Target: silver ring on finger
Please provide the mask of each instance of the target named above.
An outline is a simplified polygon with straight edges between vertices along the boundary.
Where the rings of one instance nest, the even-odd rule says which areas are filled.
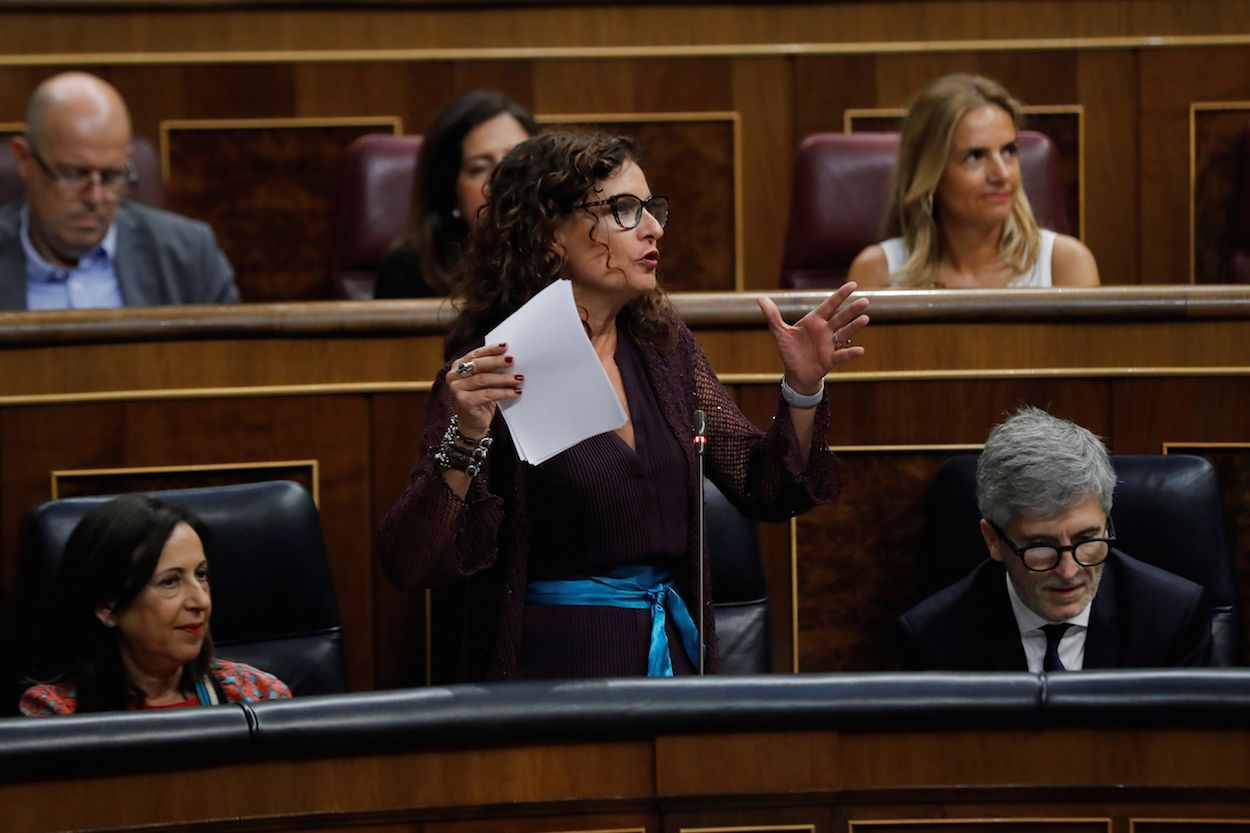
[[[844,340],[835,332],[833,335],[833,343],[836,350],[840,350],[850,346],[851,343],[849,339]]]
[[[472,376],[475,371],[475,362],[472,360],[467,360],[459,363],[455,369],[457,374],[461,378],[466,378]]]

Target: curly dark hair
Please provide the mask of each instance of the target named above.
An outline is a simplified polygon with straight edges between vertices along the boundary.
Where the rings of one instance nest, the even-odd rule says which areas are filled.
[[[472,235],[459,281],[460,292],[455,302],[460,313],[447,338],[449,352],[479,339],[561,275],[565,262],[555,245],[556,228],[580,203],[593,200],[602,183],[628,161],[638,162],[637,146],[626,137],[597,133],[547,132],[517,145],[495,169],[487,187],[487,200]],[[625,331],[640,343],[663,345],[671,334],[671,314],[665,294],[658,288],[626,304],[621,321]],[[593,226],[589,237],[607,249],[607,243],[596,240]]]

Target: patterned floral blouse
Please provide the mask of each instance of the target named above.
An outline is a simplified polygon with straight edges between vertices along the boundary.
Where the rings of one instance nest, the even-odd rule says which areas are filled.
[[[273,675],[246,664],[217,659],[210,669],[211,676],[227,702],[254,702],[268,700],[290,699],[292,695],[287,685]],[[23,716],[39,717],[75,714],[77,706],[77,690],[75,681],[68,680],[57,683],[35,685],[25,691],[20,702],[20,711]]]

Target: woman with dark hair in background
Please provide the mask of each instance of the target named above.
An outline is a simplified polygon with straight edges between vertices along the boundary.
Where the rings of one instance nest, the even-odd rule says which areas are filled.
[[[658,287],[659,245],[669,213],[668,199],[652,194],[632,143],[622,137],[547,133],[520,144],[496,167],[465,263],[465,292],[448,342],[451,361],[436,380],[425,409],[424,452],[407,487],[378,530],[379,553],[392,578],[404,588],[457,583],[465,600],[458,633],[446,635],[459,649],[457,674],[464,679],[495,679],[690,674],[700,665],[696,617],[701,621],[709,671],[718,665],[708,582],[703,611],[698,609],[698,467],[691,441],[691,416],[697,408],[706,413],[707,474],[737,507],[756,517],[780,521],[836,496],[837,464],[825,444],[830,413],[823,380],[833,368],[864,354],[850,339],[867,324],[866,299],[849,299],[855,285],[845,285],[791,327],[768,298],[759,299],[785,369],[775,417],[764,432],[751,424],[719,381],[706,355]],[[493,327],[555,280],[568,280],[588,338],[628,418],[621,428],[589,438],[535,467],[521,462],[497,405],[523,395],[525,356],[482,341]]]
[[[31,685],[21,697],[20,708],[24,716],[43,716],[102,711],[151,709],[290,698],[289,688],[274,676],[247,665],[214,658],[209,622],[212,610],[209,577],[211,547],[206,526],[186,509],[141,495],[124,495],[96,508],[83,517],[70,536],[56,574],[52,609],[46,619],[51,629],[36,671],[45,681]]]
[[[1098,286],[1098,268],[1090,251],[1077,239],[1039,228],[1022,187],[1017,138],[1023,108],[998,82],[979,76],[955,74],[940,78],[921,91],[908,110],[901,131],[892,198],[885,225],[889,239],[864,249],[852,264],[848,276],[863,288],[957,288]]]
[[[499,92],[479,90],[460,96],[438,114],[424,133],[414,173],[408,230],[381,262],[375,286],[375,298],[431,297],[452,294],[452,279],[462,255],[462,247],[484,201],[484,186],[497,163],[513,146],[538,132],[540,127],[528,111]]]

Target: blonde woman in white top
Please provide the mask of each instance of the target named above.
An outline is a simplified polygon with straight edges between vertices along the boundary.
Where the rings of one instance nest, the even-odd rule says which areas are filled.
[[[1039,229],[1021,185],[1017,138],[1021,107],[1000,84],[984,77],[958,74],[943,77],[922,90],[910,108],[902,127],[893,196],[886,226],[892,238],[863,250],[852,264],[848,277],[862,288],[997,288],[1013,286],[1099,286],[1098,268],[1090,250],[1075,238]]]

